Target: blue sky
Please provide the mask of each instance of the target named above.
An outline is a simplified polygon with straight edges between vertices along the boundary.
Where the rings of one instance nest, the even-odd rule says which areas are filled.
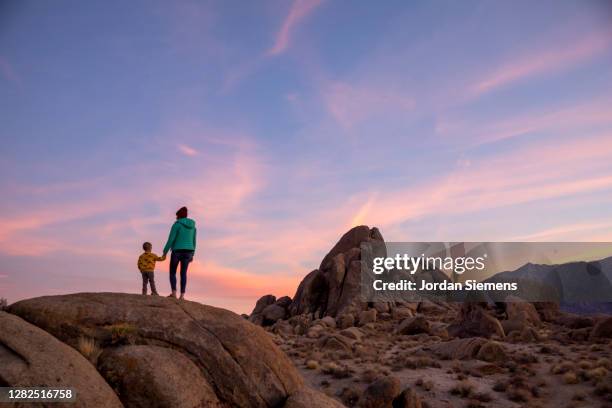
[[[406,241],[573,240],[612,241],[612,8],[607,1],[478,2],[371,2],[299,0],[260,2],[69,2],[3,1],[0,5],[0,183],[3,193],[0,221],[0,295],[11,299],[71,291],[139,291],[135,261],[142,241],[149,240],[160,251],[177,208],[187,204],[199,225],[201,237],[188,291],[192,298],[245,313],[260,294],[292,295],[301,277],[311,270],[345,230],[358,223],[379,226],[387,240]],[[166,289],[167,262],[159,264],[158,281]]]

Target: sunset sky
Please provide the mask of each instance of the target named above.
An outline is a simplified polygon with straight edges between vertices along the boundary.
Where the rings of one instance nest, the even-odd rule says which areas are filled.
[[[608,1],[387,1],[383,2],[306,0],[193,2],[27,1],[0,1],[0,295],[11,302],[28,297],[80,291],[141,291],[136,261],[145,239],[160,253],[177,209],[186,204],[198,226],[198,246],[186,297],[247,314],[261,294],[293,295],[301,278],[315,267],[346,229],[359,224],[378,226],[387,241],[612,241],[612,4]],[[163,295],[169,292],[168,261],[159,264],[156,280]]]

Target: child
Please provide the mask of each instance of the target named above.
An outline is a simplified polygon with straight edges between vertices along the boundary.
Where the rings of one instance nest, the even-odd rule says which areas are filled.
[[[151,252],[152,250],[152,244],[146,241],[143,245],[143,249],[145,252],[139,256],[137,265],[142,275],[143,282],[142,289],[142,295],[147,295],[147,282],[150,283],[152,295],[158,295],[156,290],[154,278],[155,261],[164,261],[166,257],[165,255],[161,257]]]

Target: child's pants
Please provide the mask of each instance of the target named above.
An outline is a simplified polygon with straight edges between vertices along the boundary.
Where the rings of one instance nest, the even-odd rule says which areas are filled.
[[[151,290],[152,294],[157,294],[154,278],[154,272],[151,271],[147,272],[141,271],[143,281],[142,288],[142,294],[145,295],[147,294],[147,283],[150,283]]]

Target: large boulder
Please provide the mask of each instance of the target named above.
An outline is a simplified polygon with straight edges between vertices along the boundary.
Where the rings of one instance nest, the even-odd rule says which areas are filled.
[[[84,407],[121,408],[122,404],[113,391],[96,370],[92,364],[74,349],[61,342],[48,333],[16,316],[0,311],[0,382],[3,386],[24,387],[40,386],[45,387],[69,387],[74,389],[78,396],[75,402],[69,405],[76,407]]]
[[[484,337],[488,338],[492,337],[505,338],[504,330],[498,319],[492,316],[486,309],[485,305],[477,303],[463,303],[460,313],[458,321],[448,326],[448,334],[453,337]]]
[[[481,348],[487,341],[486,339],[478,337],[472,337],[474,338],[455,339],[451,341],[436,343],[427,347],[438,357],[445,360],[462,360],[475,358]]]
[[[429,333],[430,329],[430,324],[424,316],[420,315],[414,317],[408,318],[402,321],[399,325],[397,330],[399,334],[406,335],[411,335],[423,333]]]
[[[286,314],[286,310],[280,306],[276,304],[272,304],[264,308],[261,314],[262,318],[262,325],[266,326],[274,324],[277,321],[285,318]]]
[[[361,310],[360,291],[362,262],[361,257],[361,244],[374,241],[385,242],[377,228],[370,228],[366,226],[359,226],[353,228],[344,234],[328,254],[324,257],[319,268],[308,274],[299,285],[288,312],[292,315],[311,313],[318,317],[328,316],[336,317],[346,313],[355,313]]]
[[[590,333],[590,339],[593,340],[604,339],[608,339],[612,338],[612,317],[608,317],[598,322],[596,325],[595,325]]]
[[[174,407],[178,408],[207,407],[222,407],[212,387],[203,377],[198,366],[185,355],[178,351],[165,347],[142,345],[134,345],[106,349],[100,357],[98,364],[101,373],[117,392],[123,404],[129,407]],[[189,381],[184,380],[189,377]]]
[[[261,325],[263,322],[263,311],[266,307],[275,303],[277,298],[273,295],[269,294],[270,295],[265,295],[258,299],[254,308],[249,317],[249,321],[253,322],[253,323]]]
[[[395,377],[389,376],[380,378],[368,386],[364,392],[362,397],[359,401],[359,408],[393,408],[393,401],[401,394],[400,381]]]
[[[208,398],[214,402],[215,397],[223,405],[250,407],[282,406],[289,396],[303,387],[303,380],[288,357],[278,349],[269,336],[260,328],[229,311],[192,302],[159,297],[145,297],[137,295],[102,293],[85,293],[71,295],[42,297],[18,302],[9,307],[9,311],[50,333],[67,344],[75,346],[81,337],[94,339],[106,353],[111,348],[127,344],[154,346],[171,349],[189,359],[197,368],[198,376],[194,379],[196,369],[176,370],[176,381],[192,384],[201,384],[201,389],[197,391],[200,400]],[[102,357],[101,364],[105,367],[115,367],[119,370],[126,364],[122,362],[128,354],[136,353],[140,356],[134,366],[143,367],[142,354],[155,353],[154,349],[139,350],[130,349]],[[167,351],[155,358],[165,361],[170,357]],[[163,398],[169,402],[176,396],[164,393]],[[116,384],[123,384],[120,378]],[[144,366],[142,373],[148,369]]]

